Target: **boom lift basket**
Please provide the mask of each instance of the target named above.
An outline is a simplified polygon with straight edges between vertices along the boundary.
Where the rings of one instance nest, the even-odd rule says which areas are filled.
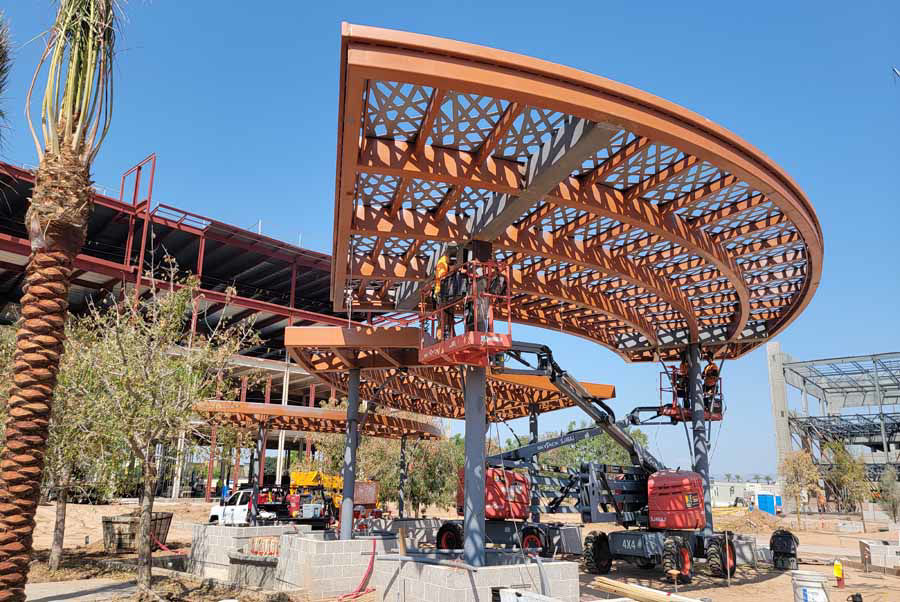
[[[680,375],[677,367],[673,366],[667,370],[660,373],[660,398],[659,415],[669,417],[673,423],[692,420],[692,410],[688,401],[680,393],[682,386],[686,394],[687,383],[681,383],[682,376]],[[724,408],[722,393],[722,381],[720,376],[716,383],[715,389],[711,393],[708,408],[704,410],[704,421],[719,421],[723,420]]]
[[[420,361],[426,364],[465,364],[481,366],[488,366],[492,355],[507,351],[511,347],[510,312],[510,282],[508,265],[502,262],[473,260],[449,269],[446,275],[440,279],[439,286],[423,290],[421,294],[420,311],[422,325],[419,356]],[[495,332],[495,326],[506,319],[506,333]]]

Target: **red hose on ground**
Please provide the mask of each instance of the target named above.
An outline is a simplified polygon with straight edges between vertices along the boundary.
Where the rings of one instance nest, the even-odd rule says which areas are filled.
[[[370,587],[363,589],[371,575],[373,570],[375,558],[376,544],[376,539],[373,538],[372,551],[367,569],[356,589],[352,592],[339,597],[337,601],[342,602],[356,600],[369,593],[373,592],[375,589]]]
[[[155,534],[151,532],[151,537],[153,541],[157,546],[164,551],[173,554],[180,555],[184,555],[187,553],[183,550],[172,550],[162,543],[156,538]]]

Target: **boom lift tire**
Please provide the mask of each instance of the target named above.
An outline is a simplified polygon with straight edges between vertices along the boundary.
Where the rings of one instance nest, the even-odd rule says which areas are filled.
[[[664,546],[662,560],[663,569],[668,575],[669,571],[675,570],[679,572],[677,579],[679,584],[687,584],[691,582],[694,574],[693,558],[693,554],[689,545],[685,542],[683,538],[678,536],[667,536],[664,542]]]
[[[589,573],[601,575],[610,573],[612,565],[612,556],[610,551],[609,540],[607,534],[602,532],[592,532],[585,538],[583,549],[583,557],[586,569]]]
[[[652,559],[646,558],[636,558],[636,565],[640,568],[646,570],[651,570],[655,568],[656,564]]]
[[[726,553],[726,544],[724,538],[717,538],[712,540],[707,547],[706,554],[708,566],[713,575],[719,577],[726,577],[725,566],[728,565],[729,577],[733,577],[736,569],[734,544],[730,542],[727,543],[727,556]]]
[[[439,530],[436,537],[438,549],[455,550],[459,550],[463,548],[463,531],[460,524],[453,522],[447,522]]]
[[[543,532],[539,529],[535,527],[525,527],[521,532],[521,547],[524,549],[539,549],[538,553],[541,557],[548,558],[552,557],[552,551]]]

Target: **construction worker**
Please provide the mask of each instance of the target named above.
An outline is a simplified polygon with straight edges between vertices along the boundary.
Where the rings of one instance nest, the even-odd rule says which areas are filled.
[[[676,397],[683,399],[686,406],[687,404],[688,395],[689,375],[690,367],[686,356],[682,356],[682,358],[678,370],[675,375],[675,383]]]
[[[707,355],[707,365],[705,366],[702,374],[703,378],[703,396],[705,409],[708,411],[712,404],[714,398],[717,392],[720,373],[718,368],[711,353]]]
[[[435,270],[435,280],[433,292],[434,303],[436,308],[440,308],[445,305],[448,306],[441,308],[439,329],[441,338],[445,339],[453,336],[454,332],[454,312],[452,307],[449,303],[449,298],[448,291],[444,290],[442,295],[442,285],[449,272],[450,261],[449,256],[445,253],[438,260]]]

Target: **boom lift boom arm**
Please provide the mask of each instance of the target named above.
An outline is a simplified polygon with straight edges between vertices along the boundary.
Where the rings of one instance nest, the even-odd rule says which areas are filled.
[[[631,437],[625,429],[625,422],[621,424],[615,421],[615,412],[601,400],[589,394],[577,380],[561,368],[554,359],[550,348],[544,345],[514,341],[506,354],[530,369],[507,368],[503,366],[493,366],[493,371],[499,373],[535,375],[547,376],[555,387],[592,418],[599,428],[603,429],[611,438],[629,453],[632,463],[651,473],[666,469],[664,465]],[[535,355],[537,366],[532,366],[522,355]],[[568,444],[574,442],[570,440],[559,445]],[[546,451],[553,447],[547,447],[540,451]],[[565,435],[559,439],[568,439]]]

